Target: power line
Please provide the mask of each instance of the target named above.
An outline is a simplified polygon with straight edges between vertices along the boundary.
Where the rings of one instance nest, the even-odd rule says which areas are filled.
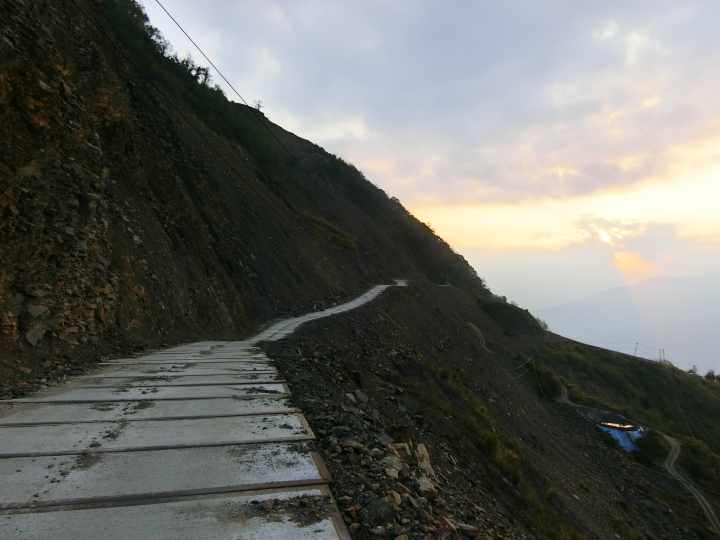
[[[677,385],[671,374],[670,379],[673,386],[673,397],[681,417],[693,439],[697,439],[695,436],[686,419],[679,404],[678,397],[678,389]]]
[[[717,443],[715,440],[706,428],[704,424],[699,420],[695,414],[693,409],[689,407],[689,409],[695,420],[697,422],[712,441],[715,447],[714,449],[717,453],[717,447],[718,449]]]
[[[247,102],[232,84],[224,75],[197,43],[192,38],[183,27],[172,15],[159,0],[154,0],[207,61],[245,105],[249,107],[252,113],[263,126],[288,154],[313,184],[322,192],[324,192],[311,175],[294,155],[283,143],[264,121],[259,112],[254,108],[249,106]],[[541,297],[536,293],[513,278],[509,278],[542,300],[573,322],[581,326],[597,337],[609,344],[610,342],[581,323],[571,317],[547,300]],[[345,219],[349,221],[348,217],[338,205],[327,195],[331,203],[340,213]],[[374,248],[373,244],[368,243],[388,264],[392,269],[392,265],[383,254]]]
[[[249,189],[258,196],[261,201],[292,230],[294,230],[301,238],[306,239],[306,243],[320,256],[322,255],[317,249],[312,242],[308,242],[304,233],[277,212],[276,208],[248,181],[244,177],[227,159],[203,134],[157,85],[153,82],[133,60],[122,47],[117,45],[110,36],[108,36],[90,16],[79,6],[75,0],[70,0],[85,17],[136,69],[143,77],[167,102],[171,107],[200,137],[222,160]]]
[[[675,395],[675,399],[677,407],[684,422],[689,432],[694,439],[696,439],[696,438],[686,419],[684,415],[677,399],[677,395]]]
[[[319,185],[308,171],[263,120],[258,110],[249,106],[247,102],[211,60],[170,13],[159,0],[155,1],[190,41],[217,72],[220,76],[251,111],[255,117],[285,151],[320,192],[326,195],[326,197],[348,223],[352,222],[342,209],[337,204]],[[362,237],[362,235],[358,235],[378,254],[383,258],[390,268],[394,270],[392,265],[382,252],[375,248],[373,243]]]
[[[225,82],[242,101],[245,105],[249,106],[247,102],[202,49],[192,38],[179,22],[178,22],[159,0],[155,0],[160,7],[214,69]],[[263,126],[275,139],[316,187],[323,193],[325,193],[310,174],[293,154],[282,142],[263,120],[259,112],[250,106],[252,113]],[[538,295],[512,278],[511,279],[523,287],[574,322],[580,325],[591,333],[607,343],[609,343],[606,339],[591,330],[578,321],[576,321],[548,301]],[[349,218],[337,204],[327,195],[328,200],[340,213],[349,223]],[[391,268],[394,266],[390,262],[372,243],[368,242],[372,249],[382,257]]]
[[[237,176],[244,183],[270,208],[274,210],[273,206],[249,183],[221,153],[202,133],[154,83],[129,56],[122,48],[117,46],[113,41],[74,0],[70,0],[76,7],[106,39],[112,43],[121,53],[186,122],[200,137],[206,144],[211,147]],[[220,75],[246,105],[248,104],[214,64],[158,0],[155,0],[159,5]],[[324,192],[310,174],[257,114],[254,109],[250,107],[256,117],[321,192]],[[524,365],[531,361],[533,365],[520,375],[505,382],[517,379],[523,376],[532,369],[535,373],[538,385],[548,405],[550,404],[540,383],[534,359],[532,355]],[[555,306],[512,278],[517,283],[573,321],[573,319]],[[604,341],[607,341],[579,322],[575,322]],[[330,201],[346,219],[350,220],[334,201]],[[301,233],[296,227],[286,221],[290,228]],[[391,267],[390,263],[382,253],[376,250]],[[699,486],[694,486],[712,493],[718,493]],[[311,242],[309,245],[315,250],[315,246]],[[380,311],[387,313],[381,306]],[[682,482],[692,486],[689,482]],[[374,248],[373,243],[368,244]]]
[[[662,473],[662,472],[643,465],[635,461],[634,464],[650,471],[674,480],[679,482],[682,484],[688,485],[696,488],[704,490],[708,492],[716,495],[720,495],[720,493],[696,484],[694,484],[685,480],[679,479],[673,476],[666,474]],[[539,378],[538,379],[538,385],[540,385]],[[675,397],[676,402],[677,404],[677,397]],[[536,379],[537,377],[537,370],[536,372]],[[574,403],[573,405],[577,407]],[[678,404],[678,409],[680,408]],[[542,386],[540,389],[542,390]],[[533,364],[534,367],[534,361]],[[543,394],[544,397],[544,391]]]
[[[120,52],[187,123],[220,157],[240,179],[248,185],[268,207],[273,208],[242,176],[228,161],[203,135],[161,90],[153,82],[121,47],[117,45],[75,1],[70,0],[76,7],[113,46],[117,48]],[[306,169],[301,165],[297,159],[261,119],[251,106],[251,110],[256,117],[308,177],[316,186],[320,192],[325,195],[346,220],[350,221],[346,215],[315,181]],[[237,91],[222,74],[207,56],[170,14],[158,0],[161,7],[202,54],[246,105],[248,104]],[[397,273],[392,263],[373,244],[365,239],[369,247],[383,258],[390,269]],[[313,244],[309,243],[310,247],[320,256],[322,256]],[[418,294],[413,288],[409,287],[413,293]],[[288,223],[291,228],[297,230],[292,224]],[[384,309],[380,308],[383,312],[387,313]]]
[[[554,414],[555,412],[546,396],[543,388],[541,383],[540,382],[536,367],[535,366],[535,361],[533,357],[534,356],[531,356],[532,362],[532,366],[535,373],[536,379],[541,392],[545,400],[548,404],[550,407],[550,409]]]
[[[307,177],[337,210],[340,214],[349,224],[353,222],[338,205],[333,198],[322,189],[309,172],[269,127],[264,120],[261,114],[255,108],[250,107],[251,112],[255,117],[292,159]],[[245,105],[249,106],[247,102],[202,49],[175,18],[170,13],[160,1],[160,0],[155,1],[180,30],[196,48],[205,59],[216,71],[219,75],[242,101]],[[388,259],[383,252],[378,249],[373,242],[368,241],[361,233],[357,235],[364,240],[368,247],[382,258],[390,269],[399,277],[400,274],[395,267]],[[411,292],[419,296],[419,294],[413,287],[409,287]],[[384,312],[389,315],[384,309],[380,308]]]
[[[508,379],[503,380],[499,380],[498,382],[503,383],[512,381],[518,379],[526,374],[531,370],[534,368],[531,364],[530,368],[529,366],[526,371],[515,377]]]
[[[509,369],[519,369],[523,367],[534,359],[532,354],[529,359],[519,366],[517,366]]]
[[[70,0],[77,8],[113,46],[117,48],[120,52],[187,123],[219,156],[241,180],[247,184],[269,208],[273,209],[272,205],[254,189],[232,165],[203,135],[178,108],[153,82],[121,47],[116,44],[75,1]],[[275,135],[256,113],[254,108],[250,108],[255,116],[300,167],[307,176],[316,186],[320,192],[330,198],[295,157]],[[204,53],[162,5],[158,3],[205,57],[243,101],[247,104],[240,94],[230,84]],[[365,240],[370,248],[382,257],[392,271],[397,272],[392,263],[372,243]],[[333,200],[331,202],[349,222],[349,219]],[[322,255],[313,244],[309,243],[310,247],[320,256]],[[291,229],[298,230],[293,225],[284,220]],[[413,293],[418,294],[412,287],[408,287]],[[380,310],[389,315],[381,306]],[[400,325],[395,324],[401,329]]]
[[[643,465],[635,461],[634,465],[638,466],[660,475],[665,477],[676,481],[682,484],[694,487],[694,488],[701,489],[705,491],[716,495],[720,495],[720,493],[696,484],[694,484],[685,480],[678,479],[673,476],[669,475],[657,470]]]
[[[220,76],[251,111],[256,118],[293,160],[313,184],[324,194],[324,191],[300,162],[263,120],[257,110],[249,106],[247,102],[185,30],[169,12],[160,1],[156,0],[156,2],[217,72]],[[236,174],[269,208],[274,209],[270,204],[232,165],[205,137],[174,104],[142,71],[139,67],[121,48],[121,53],[130,61],[143,76],[168,102],[171,106],[198,134],[220,157]],[[578,321],[568,315],[553,304],[513,278],[509,278],[545,302],[570,320],[581,326],[597,337],[609,344],[613,344]],[[514,380],[526,374],[532,368],[535,372],[536,378],[544,398],[549,403],[539,380],[532,355],[520,368],[532,360],[532,366],[520,375],[509,380]],[[70,0],[93,24],[105,37],[112,41],[77,4],[74,0]],[[348,222],[348,217],[336,203],[326,194],[332,204]],[[393,266],[382,253],[377,250],[372,243],[368,243],[375,251],[379,253],[391,267]],[[286,222],[291,228],[299,232],[292,224]],[[315,249],[314,245],[310,245]]]
[[[234,87],[225,77],[219,69],[214,64],[177,21],[168,11],[159,0],[156,0],[157,3],[181,31],[190,41],[217,72],[233,91],[238,95],[245,105],[250,107],[246,100],[244,99]],[[271,134],[274,135],[271,130]]]
[[[645,344],[637,342],[613,342],[613,344],[617,345],[621,345],[636,346],[650,348],[654,350],[658,350],[658,347]]]

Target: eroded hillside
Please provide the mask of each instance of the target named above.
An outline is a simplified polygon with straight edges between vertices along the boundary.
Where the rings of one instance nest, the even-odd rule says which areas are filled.
[[[479,535],[496,538],[689,538],[708,535],[694,500],[673,480],[658,474],[662,456],[651,455],[642,467],[629,456],[607,446],[579,409],[553,401],[549,386],[565,384],[574,398],[641,415],[652,409],[652,384],[634,393],[623,385],[634,367],[609,358],[568,356],[569,341],[546,333],[528,312],[494,298],[462,257],[349,164],[273,124],[256,110],[227,101],[195,64],[164,56],[165,44],[132,0],[0,0],[0,317],[0,397],[14,397],[41,389],[55,379],[90,368],[98,358],[158,345],[205,339],[239,339],[282,314],[307,312],[353,297],[370,285],[405,278],[411,282],[359,311],[308,325],[290,339],[265,347],[287,376],[298,406],[303,407],[336,480],[336,494],[357,537],[368,538],[372,527],[409,526],[419,535],[441,515],[475,526]],[[438,473],[436,497],[421,512],[405,508],[382,526],[366,507],[401,488],[362,453],[376,443],[379,432],[397,441],[426,445]],[[657,410],[671,429],[682,427],[665,401]],[[597,363],[619,370],[619,380],[605,377]],[[717,398],[715,388],[705,385],[702,390]],[[449,276],[455,287],[439,287]]]
[[[0,263],[1,358],[5,392],[18,393],[17,382],[30,384],[76,368],[70,361],[113,348],[184,341],[205,336],[236,337],[277,316],[335,302],[368,286],[398,277],[439,280],[450,274],[455,282],[482,293],[482,283],[468,264],[427,228],[345,162],[279,128],[246,106],[232,103],[197,77],[196,68],[164,57],[144,26],[144,16],[133,1],[29,1],[2,1],[3,37],[0,41]]]
[[[419,537],[414,520],[433,525],[441,516],[479,528],[479,538],[629,538],[715,538],[697,502],[676,481],[661,474],[660,465],[666,454],[641,456],[643,465],[601,436],[582,410],[556,401],[538,388],[538,375],[546,391],[548,368],[531,360],[541,347],[545,352],[577,346],[559,336],[545,335],[528,326],[525,312],[513,308],[490,310],[488,303],[454,287],[412,286],[390,290],[367,308],[305,325],[287,340],[266,344],[265,349],[289,380],[295,403],[304,410],[318,439],[318,447],[336,480],[336,496],[356,527],[356,538],[373,538],[372,529],[382,525],[389,532],[412,528],[411,538]],[[399,506],[383,521],[380,501],[386,492],[400,492],[414,481],[410,477],[390,478],[381,464],[367,458],[382,432],[397,442],[428,448],[440,493],[427,496],[429,504],[417,513],[410,502]],[[486,348],[472,326],[481,329]]]

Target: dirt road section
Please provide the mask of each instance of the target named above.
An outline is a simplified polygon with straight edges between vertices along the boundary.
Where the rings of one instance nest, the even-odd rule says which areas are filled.
[[[663,436],[670,445],[671,449],[664,463],[664,467],[668,472],[671,475],[685,486],[697,500],[708,519],[711,527],[716,534],[720,535],[720,523],[711,505],[702,492],[688,482],[675,468],[675,464],[681,452],[681,443],[672,437],[663,434]]]
[[[474,330],[481,342],[482,346],[483,349],[487,352],[491,354],[495,354],[494,352],[487,348],[485,339],[482,333],[478,327],[471,323],[468,323],[473,330]]]
[[[44,395],[5,402],[11,406],[0,414],[0,473],[5,480],[0,488],[0,535],[4,538],[90,538],[102,531],[103,538],[229,537],[349,539],[349,535],[328,488],[332,481],[322,460],[307,444],[315,438],[301,411],[288,403],[289,389],[269,359],[254,343],[283,338],[304,322],[356,308],[381,294],[388,286],[377,286],[353,301],[323,311],[278,322],[251,340],[231,342],[197,342],[135,358],[107,362],[100,372]]]
[[[688,482],[675,468],[675,464],[680,455],[681,449],[681,445],[679,441],[672,437],[662,434],[665,439],[670,445],[670,451],[663,465],[666,471],[674,478],[684,485],[696,499],[700,505],[709,522],[710,526],[715,533],[720,535],[720,522],[715,514],[711,505],[702,492]],[[566,386],[561,386],[561,395],[558,401],[565,404],[581,409],[594,410],[594,409],[576,404],[570,401]]]

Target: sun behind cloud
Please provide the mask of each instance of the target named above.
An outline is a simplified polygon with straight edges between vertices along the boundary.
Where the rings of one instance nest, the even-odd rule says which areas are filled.
[[[648,275],[657,273],[661,269],[661,265],[648,260],[636,253],[630,252],[616,252],[613,256],[613,262],[614,266],[622,271],[628,278],[636,279],[644,277]]]

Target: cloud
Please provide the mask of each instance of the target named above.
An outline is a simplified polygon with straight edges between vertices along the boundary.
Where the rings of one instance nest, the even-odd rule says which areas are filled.
[[[642,234],[624,237],[622,247],[612,246],[601,241],[597,235],[588,236],[582,241],[568,243],[565,247],[554,250],[544,249],[541,242],[537,248],[522,247],[507,249],[496,249],[481,247],[463,247],[462,253],[495,292],[514,300],[524,307],[533,310],[575,301],[602,289],[630,284],[655,276],[681,276],[696,275],[720,269],[720,250],[709,250],[694,240],[681,238],[673,225],[647,223]]]
[[[337,140],[351,140],[358,141],[370,136],[367,125],[362,117],[348,118],[343,118],[330,114],[325,114],[325,122],[315,122],[304,129],[305,135],[308,139],[313,141],[318,140],[330,141]]]
[[[587,233],[587,238],[594,237],[601,242],[613,247],[617,246],[622,247],[622,243],[623,239],[634,237],[642,234],[648,229],[648,224],[638,223],[627,220],[613,220],[591,215],[583,215],[575,221],[573,226]]]
[[[594,3],[562,2],[540,3],[517,0],[494,4],[463,1],[442,5],[427,0],[388,2],[339,3],[328,0],[289,0],[284,3],[206,0],[199,10],[196,1],[175,0],[172,12],[248,100],[263,99],[269,118],[356,164],[371,180],[402,201],[421,219],[428,220],[455,246],[463,249],[550,250],[556,253],[577,245],[596,245],[608,251],[608,266],[613,270],[611,252],[634,252],[656,261],[632,243],[646,241],[657,227],[669,226],[672,238],[710,251],[720,246],[720,222],[715,201],[720,200],[720,78],[715,67],[720,63],[720,35],[713,24],[720,16],[720,3],[705,0],[682,4],[667,0]],[[153,2],[146,2],[152,19],[182,54],[190,46]]]
[[[637,253],[629,252],[616,252],[613,256],[613,265],[633,278],[648,276],[655,274],[662,270],[662,265],[648,260]]]
[[[593,35],[596,40],[614,45],[623,51],[625,58],[626,64],[630,65],[639,61],[644,53],[649,52],[662,52],[663,48],[659,44],[655,42],[645,33],[641,31],[630,31],[624,34],[619,30],[618,25],[614,21],[604,26],[603,30],[596,30]]]

